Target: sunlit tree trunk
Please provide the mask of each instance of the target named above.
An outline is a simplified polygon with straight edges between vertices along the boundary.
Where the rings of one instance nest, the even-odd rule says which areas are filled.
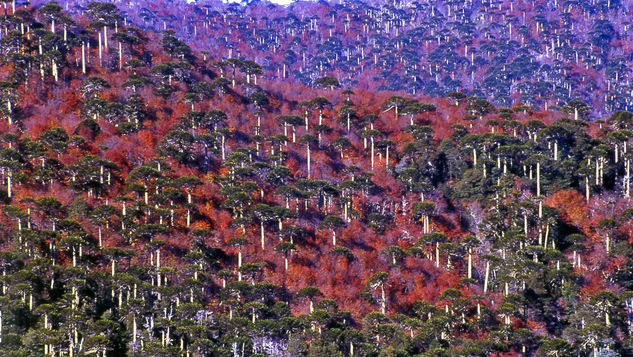
[[[307,144],[307,177],[310,178],[310,171],[311,173],[310,167],[311,169],[310,162],[310,146],[311,145]],[[373,168],[373,165],[372,166]]]
[[[489,276],[490,270],[490,262],[488,261],[486,261],[485,271],[484,284],[484,294],[487,293],[488,289]]]
[[[470,247],[468,250],[468,271],[467,275],[468,279],[471,279],[472,277],[472,250]]]

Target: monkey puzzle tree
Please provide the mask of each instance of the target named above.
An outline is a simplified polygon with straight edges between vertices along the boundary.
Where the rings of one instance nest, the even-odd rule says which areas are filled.
[[[266,264],[265,262],[260,262],[256,263],[247,263],[243,265],[239,268],[239,272],[246,278],[251,280],[251,285],[255,286],[255,281],[258,276],[260,276]]]
[[[289,242],[282,242],[275,247],[275,251],[280,252],[284,257],[284,265],[285,271],[288,271],[288,258],[291,253],[296,250],[296,246],[293,244]]]
[[[47,18],[47,19],[51,24],[51,32],[56,33],[55,22],[60,16],[62,8],[58,3],[54,1],[50,1],[45,4],[38,9],[38,14],[42,15]]]
[[[239,68],[242,62],[243,61],[238,58],[228,58],[225,63],[227,63],[232,70],[232,80],[231,78],[232,83],[232,87],[235,87],[236,83],[236,72],[237,68]]]
[[[190,228],[191,222],[191,208],[193,204],[192,195],[192,191],[198,186],[202,185],[202,181],[198,177],[192,176],[179,176],[174,182],[174,186],[178,187],[182,187],[186,191],[187,197],[187,205],[186,226]]]
[[[9,148],[2,148],[0,151],[0,169],[6,173],[6,180],[7,196],[10,200],[13,196],[12,189],[12,180],[15,172],[17,172],[20,168],[22,166],[23,160],[19,152],[13,149]]]
[[[394,116],[396,123],[401,114],[401,110],[406,106],[407,101],[404,97],[398,96],[392,96],[383,102],[382,107],[382,111],[386,112],[393,109],[395,117]]]
[[[0,104],[0,112],[7,120],[9,125],[13,125],[19,112],[18,108],[16,107],[16,103],[18,99],[16,92],[18,84],[8,81],[0,81]]]
[[[433,233],[428,233],[423,235],[418,242],[421,242],[434,246],[435,254],[435,260],[436,268],[440,266],[439,262],[439,258],[440,248],[443,244],[447,244],[448,238],[443,233],[435,232]]]
[[[437,109],[434,105],[425,103],[421,103],[416,101],[409,101],[404,107],[401,112],[404,115],[409,115],[410,121],[410,125],[414,125],[414,120],[417,115],[428,112],[433,112]]]
[[[257,85],[257,75],[264,73],[260,65],[254,61],[250,60],[243,60],[239,65],[240,70],[245,74],[246,74],[247,84],[251,84],[251,76],[254,80],[254,84]]]
[[[228,243],[229,246],[237,247],[238,251],[238,270],[237,268],[238,274],[238,281],[241,281],[241,277],[242,277],[241,273],[242,261],[242,252],[243,246],[244,246],[250,243],[249,242],[246,238],[242,237],[238,237],[230,240]]]
[[[306,146],[306,151],[307,173],[307,177],[310,178],[311,168],[311,162],[310,155],[311,153],[310,148],[316,144],[317,144],[318,140],[314,135],[309,134],[305,134],[300,138],[299,142],[304,145]]]
[[[144,201],[146,205],[149,204],[149,188],[151,182],[156,179],[162,176],[160,172],[156,169],[148,165],[143,165],[131,171],[128,176],[128,182],[141,181],[143,182],[144,192]]]
[[[296,215],[288,208],[284,206],[271,206],[271,214],[273,219],[277,220],[278,226],[278,230],[279,238],[281,241],[284,228],[283,224],[284,220],[292,218]]]
[[[450,92],[445,95],[446,99],[447,98],[455,100],[455,106],[459,106],[459,101],[464,99],[467,97],[464,93],[460,92]]]
[[[110,87],[109,83],[104,79],[100,77],[96,76],[91,76],[86,79],[82,84],[80,88],[81,93],[85,97],[97,97],[101,91]]]
[[[273,219],[273,212],[270,206],[264,203],[260,203],[254,205],[249,208],[249,211],[251,215],[259,220],[260,224],[260,232],[261,246],[262,250],[265,249],[265,224],[269,221]]]
[[[62,211],[63,204],[58,200],[54,197],[48,196],[43,197],[39,198],[35,201],[35,206],[39,209],[42,214],[43,218],[47,219],[51,222],[52,226],[52,231],[56,231],[56,223],[61,215]]]
[[[465,250],[467,254],[467,278],[472,280],[472,259],[473,251],[481,242],[473,235],[468,235],[460,240],[460,244]]]
[[[571,114],[572,112],[574,115],[574,120],[579,120],[579,118],[589,112],[590,108],[582,101],[577,99],[575,99],[566,103],[562,108],[564,112]]]
[[[108,49],[108,39],[107,28],[113,26],[118,23],[121,19],[117,6],[114,4],[103,2],[93,2],[87,5],[86,14],[87,16],[92,19],[92,27],[103,26],[103,31],[104,47]]]
[[[390,275],[386,272],[379,272],[372,275],[365,285],[362,295],[366,299],[370,302],[379,304],[381,313],[386,315],[386,305],[387,301],[385,288]],[[379,294],[378,298],[374,298],[373,294],[378,288]]]
[[[329,76],[325,76],[315,80],[314,84],[316,87],[323,88],[328,88],[333,91],[335,87],[340,87],[340,83],[339,82],[336,78]]]
[[[349,106],[343,106],[343,107],[339,109],[339,117],[340,121],[344,123],[347,129],[348,134],[349,133],[351,128],[352,121],[356,120],[357,118],[357,114],[355,110],[351,107]]]
[[[396,245],[392,245],[382,250],[382,254],[386,255],[387,256],[391,259],[391,266],[396,267],[399,259],[400,260],[407,256],[407,252],[405,250],[400,247]]]
[[[606,253],[609,254],[611,250],[611,245],[612,245],[611,241],[613,237],[615,231],[618,226],[617,222],[611,218],[603,218],[597,223],[596,229],[600,234],[604,236]]]
[[[309,302],[309,311],[311,314],[314,310],[314,303],[316,298],[324,296],[321,290],[316,287],[312,286],[308,286],[301,289],[294,295],[298,299],[307,299]]]
[[[483,117],[483,116],[489,113],[496,111],[496,108],[491,103],[484,99],[475,99],[470,100],[468,105],[468,109],[472,115],[477,115],[480,121]]]
[[[117,247],[109,247],[103,249],[101,253],[105,257],[109,259],[111,264],[111,276],[115,277],[114,276],[116,272],[116,264],[122,259],[129,259],[137,253],[133,250],[129,249],[125,249]]]
[[[195,161],[195,154],[192,150],[193,144],[195,139],[193,135],[187,131],[183,130],[172,130],[166,134],[160,142],[156,150],[159,155],[171,157],[175,159],[181,163],[186,165],[191,164]]]
[[[121,31],[116,33],[111,36],[113,40],[115,40],[118,44],[118,64],[119,70],[123,70],[122,69],[124,65],[123,54],[123,44],[126,44],[128,48],[130,53],[133,51],[133,46],[138,44],[141,42],[141,38],[139,37],[133,32],[131,27],[127,27],[125,32]]]
[[[375,138],[381,135],[382,134],[379,130],[371,129],[364,129],[361,131],[361,135],[365,138],[363,139],[369,138],[370,144],[370,166],[372,170],[374,169],[375,147]]]
[[[99,205],[93,209],[90,215],[92,222],[98,226],[98,247],[101,248],[102,246],[102,227],[105,226],[108,230],[110,222],[110,218],[118,212],[114,206],[108,205]]]
[[[61,242],[61,247],[65,248],[71,252],[72,262],[72,266],[75,267],[77,266],[77,258],[83,246],[87,245],[87,241],[83,239],[80,235],[71,235],[64,238]]]
[[[396,146],[395,142],[394,141],[389,139],[384,139],[386,140],[381,140],[375,143],[375,144],[377,148],[385,151],[385,169],[387,170],[389,169],[389,165],[390,149]],[[382,153],[379,154],[382,156]]]
[[[323,111],[328,108],[329,108],[333,107],[329,100],[323,97],[316,97],[309,101],[309,106],[319,112],[319,120],[318,125],[323,125]]]
[[[338,149],[340,153],[340,158],[344,160],[344,156],[343,154],[345,149],[351,146],[351,144],[350,140],[345,137],[338,137],[333,141],[332,145],[333,147]]]
[[[615,294],[610,291],[604,290],[599,292],[590,298],[588,302],[595,314],[599,316],[603,316],[604,320],[604,324],[607,328],[611,326],[611,319],[612,307],[617,303],[617,298]]]
[[[302,228],[295,225],[288,225],[283,228],[282,232],[282,236],[285,237],[289,238],[289,241],[294,244],[295,242],[296,241],[302,238],[306,235],[306,231]]]
[[[417,223],[421,221],[423,228],[423,233],[430,233],[430,225],[429,218],[435,211],[435,204],[428,201],[423,202],[415,202],[411,210],[412,217]]]
[[[345,221],[341,218],[339,216],[329,215],[324,218],[320,225],[320,228],[329,229],[332,231],[332,245],[336,247],[336,231],[340,228],[345,226]]]
[[[42,133],[39,138],[40,141],[48,146],[48,148],[59,155],[66,150],[69,140],[69,136],[65,129],[58,127],[54,127]]]

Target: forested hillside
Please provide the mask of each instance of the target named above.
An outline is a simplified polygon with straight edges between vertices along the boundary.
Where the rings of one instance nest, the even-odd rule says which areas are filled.
[[[223,58],[242,57],[257,61],[269,78],[289,80],[313,87],[315,79],[334,74],[343,86],[371,90],[399,90],[411,95],[443,96],[456,90],[484,98],[499,106],[509,107],[518,101],[541,110],[558,109],[567,101],[579,99],[590,105],[592,112],[602,115],[619,110],[631,110],[633,56],[631,52],[633,15],[631,2],[619,0],[473,0],[444,0],[298,1],[286,7],[257,0],[244,1],[251,5],[226,4],[219,0],[199,0],[194,2],[157,0],[149,2],[115,1],[125,18],[144,30],[162,31],[170,28],[193,48]],[[89,0],[66,0],[63,7],[73,16],[83,14]],[[35,0],[34,4],[42,5],[46,0]]]
[[[610,92],[629,99],[625,87],[626,65],[612,82],[598,63],[591,74],[610,88],[587,86],[564,97],[548,96],[549,107],[517,97],[505,102],[496,94],[458,85],[422,96],[368,75],[373,69],[319,67],[312,53],[287,63],[287,74],[259,54],[278,56],[281,50],[310,40],[313,19],[303,23],[303,39],[294,45],[290,36],[277,38],[279,49],[249,25],[246,13],[262,7],[274,9],[287,19],[293,7],[221,5],[207,15],[204,7],[178,4],[164,10],[214,17],[187,37],[176,18],[169,29],[135,19],[139,6],[95,2],[71,7],[51,2],[43,4],[3,4],[0,43],[0,356],[456,356],[631,356],[633,323],[633,209],[630,203],[633,115],[599,99]],[[322,15],[342,19],[355,8],[361,19],[373,10],[319,3],[294,5],[298,11],[336,11]],[[576,10],[588,4],[564,4],[589,23],[604,19],[606,13],[624,15],[626,8],[614,1],[594,11]],[[626,47],[593,46],[604,53],[582,60],[611,61],[614,53],[631,58]],[[215,46],[228,30],[241,50]],[[402,7],[384,4],[381,11],[397,13]],[[467,2],[467,6],[489,8],[489,3]]]

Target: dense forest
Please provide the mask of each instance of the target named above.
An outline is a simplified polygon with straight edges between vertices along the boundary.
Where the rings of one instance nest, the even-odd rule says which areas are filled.
[[[630,99],[629,5],[616,1],[568,1],[510,2],[472,0],[462,1],[299,3],[284,7],[262,2],[249,4],[154,2],[151,10],[136,3],[3,3],[0,12],[0,356],[483,356],[613,357],[633,355],[633,206],[631,200],[633,113],[627,111]]]
[[[374,0],[299,1],[285,7],[258,0],[248,0],[248,7],[234,3],[224,4],[219,0],[198,0],[194,2],[157,0],[149,2],[115,1],[126,21],[132,22],[140,29],[158,32],[168,29],[176,31],[178,37],[194,49],[208,52],[212,57],[252,59],[259,63],[269,78],[291,79],[311,87],[316,79],[329,75],[335,76],[343,86],[371,90],[387,90],[438,97],[457,90],[488,99],[496,106],[509,107],[518,101],[542,110],[558,109],[569,100],[582,99],[597,114],[605,114],[620,110],[633,110],[632,35],[633,14],[630,1],[612,0]],[[67,0],[63,7],[72,16],[83,15],[89,0]],[[35,0],[34,4],[43,4],[46,0]]]

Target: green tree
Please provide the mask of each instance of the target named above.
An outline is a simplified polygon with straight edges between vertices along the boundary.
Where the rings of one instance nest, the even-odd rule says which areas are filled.
[[[389,274],[386,272],[379,272],[372,275],[372,276],[365,285],[363,292],[363,296],[369,301],[373,303],[377,301],[380,306],[380,311],[384,316],[386,313],[386,305],[387,301],[385,288],[389,278]],[[372,294],[377,288],[380,293],[378,299],[375,299]]]
[[[329,76],[325,76],[318,79],[314,82],[315,86],[319,87],[320,88],[328,88],[333,91],[335,87],[340,87],[340,83],[339,82],[336,78]]]
[[[310,313],[314,312],[314,303],[317,297],[319,297],[323,296],[323,293],[316,287],[312,286],[308,286],[301,289],[294,295],[298,299],[307,299],[309,302],[309,311]]]
[[[288,271],[288,258],[291,253],[296,250],[296,246],[293,244],[289,242],[282,242],[275,247],[275,251],[280,252],[284,257],[284,265],[285,271]]]
[[[270,206],[264,203],[261,203],[251,206],[249,210],[251,215],[258,219],[260,223],[260,233],[261,247],[263,251],[265,248],[265,224],[273,218],[273,212]]]
[[[585,115],[590,109],[585,103],[580,100],[576,99],[575,99],[566,103],[562,108],[564,112],[569,113],[573,113],[574,115],[574,120],[578,120],[580,117]]]
[[[307,177],[310,178],[311,168],[310,150],[311,146],[314,146],[317,142],[317,138],[310,134],[305,134],[300,138],[299,142],[304,145],[306,146],[306,153],[307,173]]]
[[[394,110],[395,120],[397,121],[398,120],[400,115],[401,115],[401,111],[405,106],[407,102],[408,101],[404,98],[400,96],[392,96],[390,97],[382,103],[382,110],[386,112],[393,109]]]
[[[329,215],[324,218],[320,225],[320,228],[326,229],[330,229],[332,232],[332,244],[334,248],[336,245],[336,231],[340,228],[345,226],[345,221],[341,218],[338,216]]]

